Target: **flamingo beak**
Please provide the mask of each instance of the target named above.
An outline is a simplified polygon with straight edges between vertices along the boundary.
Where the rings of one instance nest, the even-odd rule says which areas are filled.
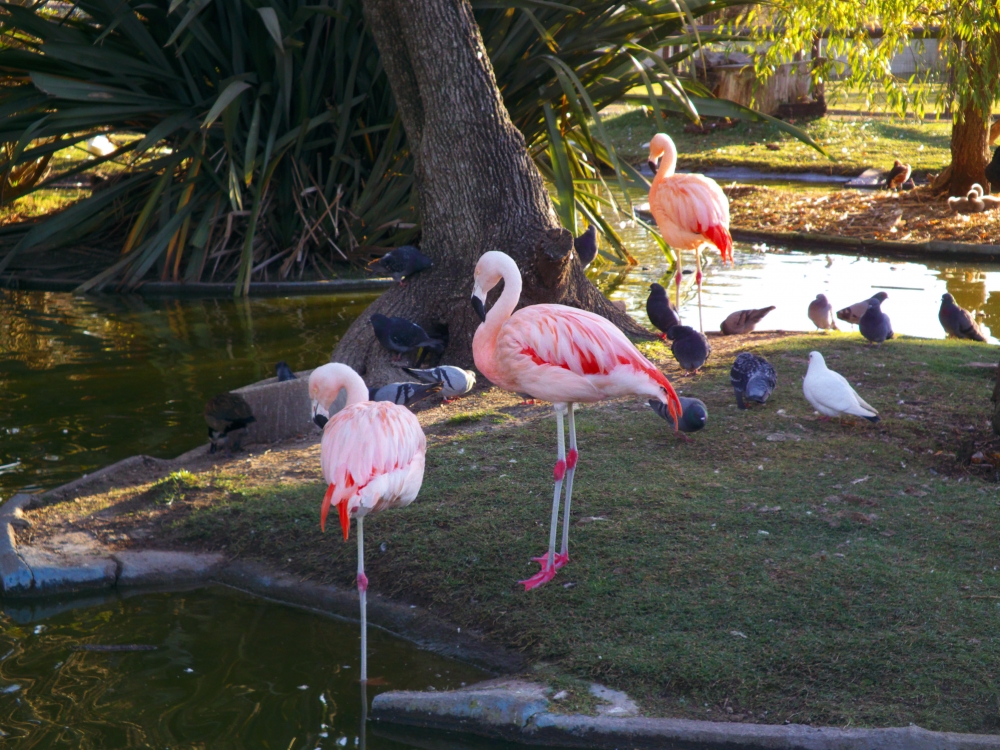
[[[479,290],[478,285],[474,288],[471,300],[473,309],[482,322],[486,322],[485,295]]]

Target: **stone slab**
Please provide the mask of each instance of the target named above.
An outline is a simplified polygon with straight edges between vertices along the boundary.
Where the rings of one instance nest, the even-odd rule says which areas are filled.
[[[311,401],[308,394],[308,371],[297,373],[297,379],[279,382],[274,377],[236,390],[249,404],[256,421],[248,426],[246,435],[241,442],[245,445],[277,442],[300,434],[318,431],[311,418]]]
[[[19,550],[21,557],[31,572],[33,581],[31,593],[35,595],[44,595],[67,592],[74,592],[115,587],[117,566],[113,559],[90,556],[66,556],[31,547],[26,547]]]
[[[30,505],[36,499],[32,495],[21,493],[15,495],[0,506],[0,594],[7,595],[27,594],[32,588],[32,573],[18,553],[13,523],[24,518],[22,509]]]
[[[113,553],[112,558],[118,563],[119,569],[117,583],[119,587],[175,584],[206,580],[226,559],[220,554],[196,553],[150,550],[126,550]]]

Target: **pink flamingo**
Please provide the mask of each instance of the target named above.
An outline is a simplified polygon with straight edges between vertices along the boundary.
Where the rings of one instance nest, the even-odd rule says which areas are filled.
[[[733,244],[729,229],[730,217],[728,199],[715,181],[700,174],[675,174],[677,151],[672,139],[663,132],[652,137],[649,154],[650,162],[661,159],[649,192],[649,206],[664,241],[676,251],[677,260],[676,285],[676,308],[680,309],[680,288],[682,276],[681,250],[695,251],[697,266],[696,282],[698,294],[699,322],[702,329],[701,314],[701,288],[703,277],[699,250],[705,243],[718,249],[724,262],[732,260]]]
[[[422,483],[425,463],[426,440],[417,418],[405,407],[389,402],[368,401],[368,390],[362,378],[347,365],[331,362],[312,371],[309,380],[309,392],[313,405],[313,413],[322,419],[342,388],[346,389],[347,405],[324,424],[321,445],[321,464],[323,476],[328,485],[322,504],[320,521],[323,531],[331,504],[337,507],[345,541],[348,537],[351,516],[357,520],[358,552],[357,584],[359,593],[361,620],[361,681],[367,681],[367,646],[366,594],[368,583],[364,570],[363,520],[366,515],[389,508],[406,506],[416,498]]]
[[[574,405],[627,395],[658,398],[676,418],[682,413],[679,400],[667,378],[635,348],[620,330],[599,315],[554,303],[533,305],[515,312],[522,288],[521,275],[514,260],[502,252],[490,251],[481,256],[476,267],[472,303],[482,322],[473,339],[474,360],[481,373],[499,387],[553,403],[557,418],[557,461],[554,467],[555,482],[548,554],[534,559],[541,564],[541,572],[522,582],[526,591],[548,582],[568,560],[568,534],[573,480],[578,457],[574,415]],[[564,476],[567,483],[560,554],[555,554],[560,497]],[[487,315],[485,308],[486,295],[502,279],[504,283],[503,292]],[[570,450],[566,455],[563,417],[568,413]]]

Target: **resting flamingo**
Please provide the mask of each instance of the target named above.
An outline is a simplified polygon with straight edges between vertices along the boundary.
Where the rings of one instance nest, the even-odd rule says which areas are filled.
[[[568,534],[573,481],[578,457],[574,413],[575,403],[590,403],[625,395],[652,397],[665,404],[676,424],[682,410],[677,396],[667,378],[635,348],[620,330],[603,317],[579,309],[553,304],[532,305],[515,312],[522,288],[521,275],[514,260],[502,252],[489,251],[479,259],[475,271],[472,305],[483,322],[477,329],[473,342],[474,361],[482,374],[499,387],[553,403],[557,419],[557,460],[553,470],[555,481],[548,554],[534,559],[541,564],[541,572],[522,582],[526,591],[548,582],[568,560]],[[566,483],[561,552],[555,554],[560,499],[564,476]],[[487,315],[485,308],[486,295],[502,279],[504,283],[503,292]],[[566,454],[563,419],[568,414],[570,450]]]
[[[672,139],[663,132],[654,136],[650,143],[649,159],[652,165],[659,159],[659,165],[649,191],[649,206],[664,241],[676,251],[677,262],[676,283],[676,308],[680,310],[680,287],[682,276],[681,250],[691,250],[695,252],[697,267],[696,279],[700,327],[703,332],[701,317],[701,287],[703,278],[700,256],[701,247],[707,244],[719,249],[723,262],[732,261],[733,244],[729,229],[730,217],[728,199],[715,181],[700,174],[675,174],[677,151]]]
[[[345,541],[348,537],[351,516],[357,520],[358,552],[357,584],[359,593],[361,622],[361,681],[367,681],[366,592],[369,583],[364,570],[363,521],[366,515],[389,508],[406,506],[416,498],[422,483],[425,462],[426,440],[417,418],[405,407],[389,402],[368,401],[368,390],[362,378],[347,365],[332,362],[314,370],[309,379],[309,393],[312,400],[314,417],[321,423],[342,388],[347,390],[347,405],[324,423],[321,447],[321,465],[324,478],[328,485],[321,507],[321,529],[325,530],[325,524],[331,504],[337,507]]]

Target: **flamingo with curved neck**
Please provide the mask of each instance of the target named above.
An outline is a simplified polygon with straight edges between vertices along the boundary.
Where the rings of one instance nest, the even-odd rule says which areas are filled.
[[[324,423],[321,447],[321,469],[328,486],[322,503],[320,522],[323,530],[331,506],[337,507],[345,542],[348,537],[351,517],[356,518],[358,537],[358,566],[357,579],[361,617],[361,681],[367,680],[367,641],[366,596],[368,581],[364,569],[363,519],[368,515],[389,508],[406,506],[416,498],[422,483],[425,463],[426,440],[417,418],[405,407],[389,402],[368,401],[368,390],[362,378],[346,364],[330,363],[314,370],[309,379],[309,392],[315,416],[326,411],[342,389],[347,391],[347,405]]]
[[[655,398],[665,404],[677,423],[682,410],[677,395],[666,377],[608,320],[587,311],[556,304],[531,305],[515,312],[522,288],[521,274],[514,260],[502,252],[489,251],[480,258],[475,270],[472,305],[483,321],[474,335],[473,353],[476,366],[485,377],[503,389],[523,393],[553,403],[557,418],[557,460],[553,470],[555,482],[548,554],[534,559],[542,565],[541,572],[521,582],[527,590],[546,583],[569,561],[568,550],[569,523],[573,482],[578,456],[574,412],[575,405],[628,395]],[[566,486],[561,552],[555,553],[560,501],[564,477]],[[487,314],[485,307],[487,293],[503,279],[503,292]],[[568,414],[570,451],[565,451],[564,416]]]
[[[701,328],[701,288],[703,277],[700,255],[701,247],[707,245],[718,248],[724,263],[732,260],[733,244],[729,229],[730,220],[728,199],[715,181],[700,174],[676,174],[677,150],[668,134],[658,133],[652,139],[649,146],[649,159],[652,166],[659,160],[649,194],[649,206],[664,241],[676,251],[677,260],[676,285],[676,308],[680,309],[680,288],[682,276],[681,250],[686,250],[695,252],[697,267],[696,281],[698,293],[699,320]]]

